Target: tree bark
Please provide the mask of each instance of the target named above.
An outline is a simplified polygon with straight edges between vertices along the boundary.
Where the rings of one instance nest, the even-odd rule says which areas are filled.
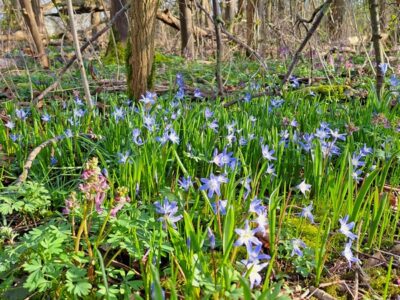
[[[225,22],[228,26],[228,30],[229,29],[232,23],[234,17],[235,9],[235,1],[233,0],[226,0],[225,3],[224,18]]]
[[[346,4],[345,0],[334,0],[332,3],[331,8],[331,12],[329,18],[328,27],[331,39],[332,40],[336,40],[341,38],[342,32],[343,23],[346,11]]]
[[[181,43],[181,52],[182,56],[189,59],[193,59],[195,54],[194,39],[193,30],[192,7],[191,0],[179,0],[180,23]]]
[[[76,55],[78,62],[81,74],[82,83],[85,94],[86,101],[89,109],[93,109],[93,103],[91,97],[88,81],[86,75],[85,67],[84,67],[82,55],[80,49],[79,40],[76,29],[75,25],[73,8],[72,1],[73,0],[67,0],[68,9],[68,13],[70,21],[71,33],[72,33],[75,50]]]
[[[154,45],[155,25],[157,12],[158,0],[131,0],[130,17],[130,36],[128,42],[127,52],[128,88],[128,94],[137,101],[152,85],[152,72],[154,56]]]
[[[112,28],[116,43],[121,42],[125,43],[128,37],[128,28],[129,30],[128,19],[127,14],[124,13],[117,18]],[[110,13],[110,18],[113,18],[117,12],[121,10],[126,4],[126,0],[111,0]]]
[[[246,37],[247,43],[249,46],[257,51],[257,49],[258,31],[256,27],[255,16],[256,9],[258,4],[258,0],[247,0],[246,11]],[[252,55],[246,51],[246,55],[248,56]]]
[[[221,30],[220,25],[221,27],[220,21],[221,23],[220,9],[218,5],[218,0],[212,0],[213,6],[213,15],[216,38],[217,47],[216,54],[216,77],[218,88],[218,94],[222,96],[223,94],[224,96],[224,90],[222,78],[221,69],[223,51],[221,37]]]
[[[28,0],[20,0],[20,4],[22,9],[22,13],[25,21],[32,36],[36,49],[36,53],[43,68],[49,68],[49,63],[40,31],[38,25],[36,21],[35,14],[32,7],[32,1]]]
[[[382,93],[382,89],[384,78],[384,74],[382,70],[381,65],[384,61],[384,57],[383,52],[381,45],[381,38],[382,38],[380,29],[379,14],[378,9],[379,3],[378,5],[378,0],[369,0],[369,7],[371,23],[372,35],[372,40],[374,48],[375,53],[376,67],[376,90],[378,99],[381,100]]]

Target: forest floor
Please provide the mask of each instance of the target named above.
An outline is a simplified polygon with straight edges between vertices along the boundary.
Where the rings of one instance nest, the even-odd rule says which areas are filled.
[[[64,65],[63,57],[54,52],[52,69],[41,71],[30,58],[23,56],[14,60],[17,68],[4,71],[0,85],[0,172],[1,176],[0,213],[2,217],[0,232],[0,298],[5,299],[62,299],[163,299],[396,299],[400,294],[399,258],[400,250],[398,201],[400,190],[400,77],[393,68],[387,71],[382,101],[378,101],[374,91],[373,74],[362,57],[347,58],[338,53],[330,66],[302,62],[286,88],[282,89],[280,84],[288,62],[278,61],[269,63],[267,72],[255,62],[238,56],[223,64],[225,97],[216,97],[213,61],[186,61],[178,56],[156,54],[155,93],[147,93],[137,104],[126,97],[125,67],[106,58],[87,62],[91,91],[98,106],[91,112],[82,98],[79,70],[72,70],[64,76],[59,87],[34,106],[31,102],[56,79],[57,71]]]

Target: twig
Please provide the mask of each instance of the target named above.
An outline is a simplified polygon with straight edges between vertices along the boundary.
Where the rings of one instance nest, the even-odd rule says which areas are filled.
[[[81,52],[85,51],[90,45],[106,32],[110,29],[119,16],[125,12],[130,6],[130,4],[127,4],[116,13],[113,18],[109,21],[105,27],[96,34],[80,48]],[[58,75],[57,79],[39,95],[33,100],[33,104],[35,104],[35,105],[41,100],[58,85],[61,80],[62,75],[66,73],[66,72],[73,64],[77,58],[75,54],[66,64],[63,69],[62,69]]]
[[[54,143],[58,142],[68,137],[64,134],[52,138],[42,143],[31,151],[23,167],[23,171],[15,182],[16,186],[22,183],[27,179],[28,173],[32,166],[33,161],[34,161],[37,156],[44,148],[53,143]],[[81,136],[86,136],[92,139],[94,139],[98,138],[98,136],[94,134],[82,134],[82,133],[78,135]]]
[[[318,27],[322,20],[325,14],[325,12],[330,5],[333,1],[334,0],[327,0],[324,4],[319,7],[318,13],[311,27],[308,31],[306,36],[300,45],[296,52],[294,56],[291,64],[284,78],[282,83],[283,85],[287,82],[291,75],[300,57],[300,55],[302,51],[305,47]]]

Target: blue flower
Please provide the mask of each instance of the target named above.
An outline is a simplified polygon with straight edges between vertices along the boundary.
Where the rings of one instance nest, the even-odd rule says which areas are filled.
[[[85,114],[85,110],[81,109],[74,109],[73,112],[74,118],[78,118],[78,119],[84,116]]]
[[[214,233],[212,231],[208,226],[207,228],[207,234],[209,241],[211,249],[215,249],[216,244],[215,237]]]
[[[64,135],[68,138],[72,138],[73,136],[72,130],[71,129],[67,129],[64,131]]]
[[[24,121],[27,119],[29,113],[23,109],[16,109],[16,117],[21,120]]]
[[[50,165],[53,166],[57,164],[58,162],[57,158],[53,156],[51,156],[50,159]]]
[[[361,161],[362,157],[363,157],[362,155],[358,155],[355,153],[353,153],[351,162],[354,168],[357,168],[365,165],[365,162]]]
[[[277,176],[275,172],[275,168],[273,164],[268,164],[267,167],[266,174],[276,177]]]
[[[300,190],[303,195],[306,195],[306,192],[310,192],[311,186],[311,185],[306,183],[304,179],[300,184],[295,187]]]
[[[363,156],[363,157],[369,155],[367,154],[372,154],[373,152],[372,148],[367,147],[366,144],[364,144],[360,151],[360,155]]]
[[[293,239],[292,241],[292,245],[293,249],[291,255],[292,256],[296,255],[301,256],[303,256],[303,251],[300,249],[306,247],[306,244],[300,239]]]
[[[241,264],[242,262],[245,266],[246,265],[253,263],[258,263],[262,260],[270,260],[271,258],[269,255],[262,253],[262,244],[259,244],[249,249],[248,254],[248,258],[245,260],[241,260]]]
[[[268,220],[267,211],[265,208],[259,212],[257,212],[257,217],[251,222],[253,222],[257,223],[257,227],[258,231],[262,233],[263,235],[267,233],[268,224]]]
[[[207,119],[208,119],[212,117],[214,113],[215,112],[213,112],[207,107],[206,107],[204,112],[206,120]]]
[[[142,97],[139,101],[144,103],[146,105],[151,105],[155,104],[155,99],[157,96],[157,94],[149,91],[147,91],[144,96],[143,94]]]
[[[5,127],[9,128],[11,131],[14,127],[15,129],[15,123],[10,120],[6,122]]]
[[[21,135],[15,134],[10,134],[10,138],[13,142],[17,142],[15,141],[19,140],[20,136]]]
[[[351,240],[353,240],[357,238],[357,237],[358,236],[353,233],[351,231],[355,225],[355,222],[353,222],[347,223],[349,218],[349,217],[347,214],[344,218],[340,219],[339,220],[341,226],[339,230],[344,235]]]
[[[294,76],[290,76],[290,78],[289,79],[292,86],[292,87],[297,88],[301,85],[300,84],[298,78]]]
[[[359,263],[361,262],[358,258],[354,256],[351,250],[352,243],[351,239],[350,241],[346,243],[344,251],[343,250],[342,255],[346,258],[349,263],[349,267],[351,267],[351,263],[353,262],[355,263]]]
[[[116,122],[117,122],[124,119],[125,115],[125,111],[123,107],[116,107],[112,114]]]
[[[169,131],[168,135],[168,139],[174,144],[179,144],[180,140],[178,135],[177,134],[174,129],[171,128]]]
[[[173,201],[169,202],[168,198],[164,198],[163,202],[161,203],[158,201],[155,202],[154,205],[156,208],[156,213],[164,215],[157,220],[165,222],[163,224],[165,228],[167,224],[173,225],[171,226],[176,227],[175,223],[182,219],[182,215],[175,215],[178,213],[178,209],[177,202]]]
[[[244,102],[249,103],[251,101],[252,97],[250,93],[246,93],[244,97]]]
[[[276,160],[276,158],[272,156],[275,152],[273,149],[270,150],[268,145],[263,145],[261,146],[262,148],[262,153],[263,157],[269,161],[274,160]]]
[[[218,167],[222,167],[229,164],[231,162],[232,158],[233,152],[231,152],[227,153],[227,149],[225,147],[223,151],[224,152],[222,152],[218,154],[218,150],[216,148],[214,151],[214,157],[212,161],[211,162],[215,163]]]
[[[178,182],[180,187],[186,191],[190,190],[189,189],[193,184],[190,176],[186,177],[188,178],[183,177],[182,176],[180,180],[178,180]]]
[[[336,130],[330,130],[330,133],[332,137],[336,140],[338,139],[344,141],[346,140],[346,134],[344,133],[340,134],[338,129],[334,129]]]
[[[307,206],[302,209],[301,216],[306,218],[310,220],[309,221],[313,224],[314,224],[314,217],[312,213],[313,208],[313,204],[311,202],[311,204]]]
[[[255,286],[259,286],[261,284],[262,278],[260,274],[258,273],[261,271],[269,264],[267,263],[258,264],[256,263],[251,263],[247,265],[246,264],[247,272],[249,277],[250,283],[250,287],[252,290]]]
[[[392,87],[396,87],[400,84],[400,80],[397,78],[395,74],[393,74],[390,78],[390,84]]]
[[[194,91],[194,97],[197,98],[202,98],[203,96],[201,92],[197,87]]]
[[[49,122],[51,120],[51,116],[49,115],[50,114],[44,113],[41,118],[42,121],[45,122]]]
[[[141,137],[140,138],[141,131],[140,133],[140,129],[136,128],[132,130],[132,138],[134,143],[139,146],[143,145],[144,143]]]
[[[262,205],[262,200],[255,197],[251,200],[249,208],[249,213],[253,213],[260,214],[265,210],[265,206]]]
[[[118,162],[121,164],[123,164],[127,163],[130,158],[130,151],[126,151],[125,153],[117,153],[118,158]]]
[[[220,187],[222,181],[227,182],[227,178],[222,175],[216,176],[212,173],[211,172],[210,179],[204,178],[202,178],[200,179],[203,184],[200,188],[200,190],[208,190],[208,197],[212,197],[214,193],[219,196],[221,196]]]
[[[218,200],[211,204],[214,213],[216,216],[219,212],[220,215],[226,215],[226,210],[228,202],[227,200]]]
[[[383,75],[385,75],[388,69],[388,65],[389,67],[388,63],[380,63],[378,66]]]
[[[219,126],[217,120],[213,120],[212,122],[208,124],[208,127],[214,131],[214,132],[218,132],[218,128]]]
[[[260,230],[258,229],[251,229],[249,225],[249,221],[247,220],[246,219],[244,229],[235,229],[235,231],[239,236],[239,237],[233,245],[238,246],[245,245],[248,252],[251,251],[252,246],[254,245],[256,246],[262,244],[256,236],[255,238],[255,233],[256,233]]]

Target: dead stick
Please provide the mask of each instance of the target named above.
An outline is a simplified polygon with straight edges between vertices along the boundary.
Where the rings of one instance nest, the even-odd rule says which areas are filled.
[[[34,161],[37,156],[44,148],[53,143],[54,143],[58,142],[68,137],[65,134],[57,136],[45,141],[31,151],[23,167],[23,171],[15,182],[16,186],[22,183],[27,179],[28,173],[32,166],[33,161]],[[98,138],[98,136],[93,134],[80,134],[77,136],[86,136],[92,139],[94,139]]]
[[[291,64],[284,78],[282,83],[283,85],[287,82],[291,75],[294,69],[294,68],[298,61],[301,53],[316,30],[321,22],[325,14],[325,12],[329,7],[333,0],[327,0],[320,8],[318,15],[313,23],[302,43],[301,43],[294,56]]]
[[[120,15],[124,13],[130,6],[130,4],[127,4],[117,12],[113,18],[109,21],[105,27],[96,34],[80,48],[81,53],[82,52],[87,49],[90,45],[102,35],[109,30]],[[66,72],[73,64],[77,58],[76,53],[67,63],[58,75],[57,79],[39,95],[32,101],[35,105],[41,100],[58,85],[61,79],[62,75],[66,73]]]

